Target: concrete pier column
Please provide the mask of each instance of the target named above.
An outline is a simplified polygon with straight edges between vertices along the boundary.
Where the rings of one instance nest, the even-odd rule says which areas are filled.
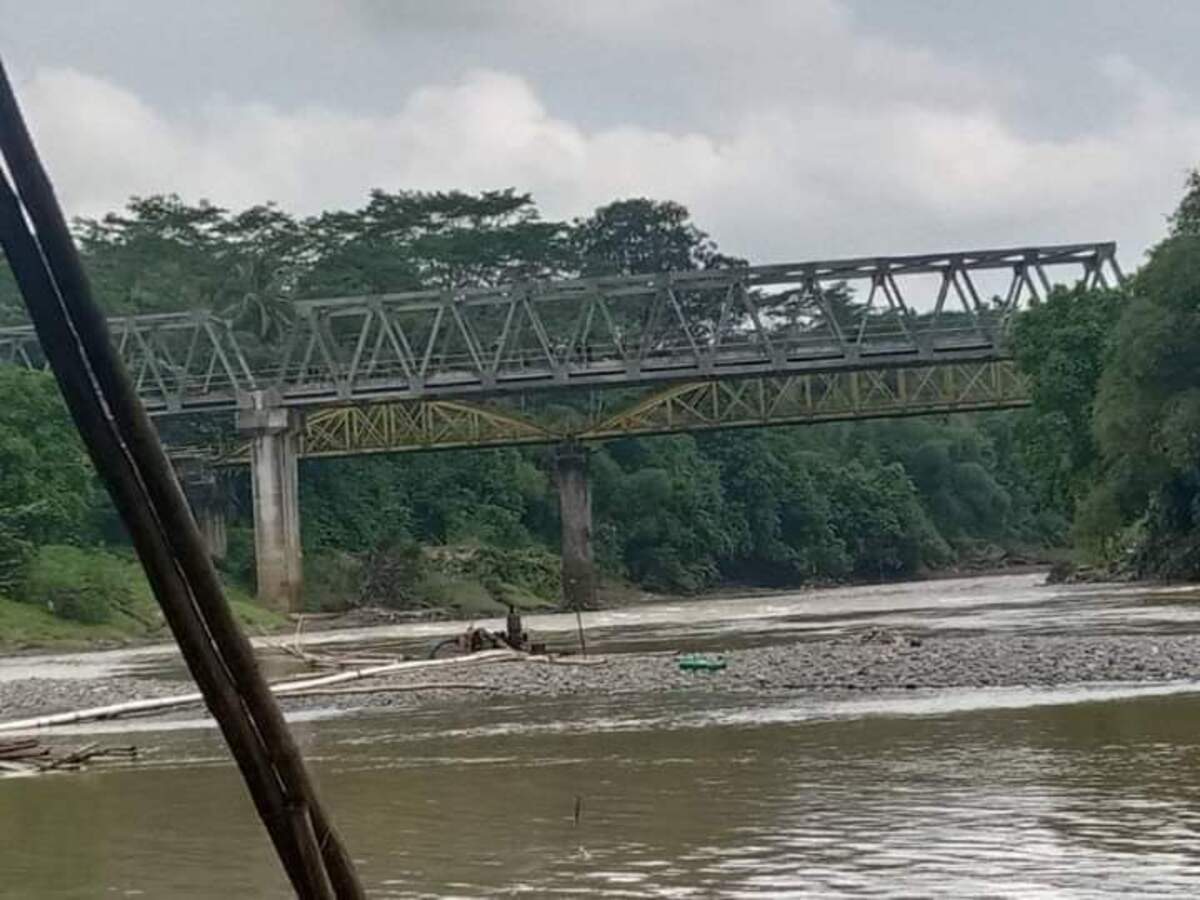
[[[196,457],[173,458],[179,479],[195,520],[212,558],[216,561],[224,560],[227,553],[227,510],[228,500],[225,487],[217,472],[207,459]]]
[[[302,553],[301,549],[298,486],[298,452],[299,418],[293,411],[273,404],[265,391],[251,393],[249,406],[238,411],[238,427],[241,434],[250,439],[251,479],[253,500],[257,590],[258,597],[265,605],[284,611],[300,611],[302,598]]]
[[[228,551],[227,520],[224,508],[210,506],[202,509],[197,519],[197,523],[208,547],[210,555],[214,561],[219,562],[225,560]]]
[[[555,472],[559,497],[561,528],[561,568],[563,597],[566,607],[573,609],[590,609],[596,606],[596,578],[592,547],[592,514],[587,465],[587,450],[578,443],[564,443],[557,447],[555,453]]]

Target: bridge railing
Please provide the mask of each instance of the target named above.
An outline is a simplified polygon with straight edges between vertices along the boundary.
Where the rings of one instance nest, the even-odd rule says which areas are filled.
[[[285,406],[319,406],[362,401],[443,399],[577,385],[598,387],[701,378],[744,377],[1001,359],[1008,325],[1017,308],[1044,297],[1055,281],[1081,281],[1087,286],[1115,284],[1121,277],[1112,242],[813,262],[704,271],[537,282],[499,287],[298,301],[279,341],[268,346],[235,331],[230,322],[207,311],[111,319],[112,334],[147,406],[157,414],[235,408],[250,390],[272,390]],[[36,368],[45,365],[39,344],[30,328],[0,328],[0,361]]]

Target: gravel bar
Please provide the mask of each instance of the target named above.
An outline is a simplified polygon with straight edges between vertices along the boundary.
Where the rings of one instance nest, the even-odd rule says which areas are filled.
[[[286,709],[405,706],[452,701],[477,702],[480,696],[518,699],[659,692],[837,693],[972,687],[1051,686],[1103,682],[1158,682],[1200,679],[1200,636],[1131,635],[1094,637],[999,635],[913,639],[887,632],[875,632],[864,637],[819,640],[732,651],[724,655],[728,668],[713,672],[682,672],[674,654],[607,656],[603,665],[533,664],[512,662],[420,670],[342,685],[354,688],[408,686],[443,682],[467,683],[487,687],[485,691],[445,690],[359,693],[283,699]],[[108,678],[100,680],[25,679],[0,683],[0,720],[179,693],[188,689],[182,683],[140,678]]]

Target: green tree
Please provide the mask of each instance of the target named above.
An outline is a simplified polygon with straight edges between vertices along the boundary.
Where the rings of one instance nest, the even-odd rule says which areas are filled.
[[[1123,291],[1056,287],[1042,304],[1031,307],[1017,316],[1012,337],[1018,364],[1031,381],[1033,406],[1031,414],[1022,417],[1020,429],[1022,445],[1029,468],[1037,480],[1042,501],[1069,519],[1078,500],[1092,488],[1098,472],[1099,454],[1093,431],[1093,415],[1096,395],[1115,328],[1126,302]]]
[[[547,508],[553,500],[547,474],[519,449],[507,448],[486,451],[384,456],[308,461],[303,464],[301,488],[305,545],[311,549],[359,552],[407,538],[430,544],[485,543],[507,548],[531,544],[536,529],[545,528]],[[538,536],[549,537],[543,529]]]
[[[25,307],[9,267],[5,266],[0,269],[0,326],[20,324],[26,321]]]
[[[1171,234],[1151,251],[1147,262],[1133,280],[1130,299],[1120,317],[1096,396],[1094,430],[1104,470],[1082,507],[1078,524],[1081,536],[1097,551],[1112,552],[1114,546],[1124,546],[1134,554],[1135,565],[1142,573],[1192,577],[1200,572],[1200,371],[1200,229],[1195,226],[1200,205],[1200,180],[1194,172],[1188,179],[1187,192],[1171,220]],[[1137,522],[1130,541],[1116,541],[1118,530]]]
[[[1194,169],[1188,175],[1185,182],[1185,194],[1176,210],[1169,218],[1171,237],[1192,236],[1200,236],[1200,169]]]
[[[366,205],[355,212],[328,212],[305,223],[312,263],[303,280],[302,291],[307,296],[337,296],[394,291],[491,286],[509,282],[562,275],[571,269],[571,255],[566,227],[560,223],[542,221],[530,196],[509,189],[473,195],[457,191],[426,193],[373,191]]]
[[[96,511],[105,502],[88,459],[51,376],[0,365],[0,461],[0,521],[12,537],[33,543],[77,543],[90,537]]]
[[[902,466],[896,462],[871,469],[858,462],[845,466],[827,464],[823,474],[830,489],[831,526],[846,547],[854,575],[863,578],[882,578],[916,574],[925,563],[945,563],[951,555],[922,509],[916,488]]]
[[[787,439],[791,431],[760,430],[708,435],[703,438],[704,452],[718,463],[726,498],[725,521],[733,542],[722,562],[722,571],[743,582],[784,585],[811,579],[839,578],[848,575],[854,566],[845,543],[834,529],[834,514],[823,478],[826,469],[819,455]]]
[[[217,312],[233,321],[235,327],[262,342],[273,343],[279,340],[293,319],[292,303],[296,298],[299,283],[310,258],[309,239],[303,227],[289,215],[270,205],[252,207],[224,219],[217,230],[223,245],[219,251],[223,272],[216,288],[213,305]]]
[[[223,240],[222,227],[228,217],[225,210],[204,202],[192,207],[176,195],[133,198],[122,213],[111,213],[100,219],[78,219],[74,227],[97,298],[107,312],[114,315],[169,312],[212,307],[225,275],[222,258]]]
[[[695,591],[715,582],[719,574],[719,560],[730,552],[733,543],[717,466],[701,454],[695,440],[689,436],[617,441],[592,456],[594,514],[601,533],[608,533],[610,559],[635,581],[657,589]]]
[[[742,262],[719,252],[714,241],[692,222],[687,208],[675,202],[635,198],[614,202],[598,208],[591,217],[574,222],[573,239],[584,275],[642,274],[727,267]]]

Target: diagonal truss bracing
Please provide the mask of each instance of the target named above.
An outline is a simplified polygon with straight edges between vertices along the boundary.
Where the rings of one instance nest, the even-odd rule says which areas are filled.
[[[1029,386],[1012,361],[1001,360],[732,379],[711,379],[672,385],[614,412],[598,407],[568,427],[532,412],[522,413],[495,405],[435,400],[399,401],[330,407],[306,417],[300,437],[300,456],[311,458],[455,448],[552,443],[731,428],[969,412],[1020,407],[1029,403]],[[245,464],[249,460],[248,445],[237,442],[216,457],[222,466]],[[199,455],[214,458],[207,450]]]
[[[160,314],[109,319],[108,324],[112,340],[125,364],[136,389],[151,412],[158,415],[235,408],[238,398],[259,387],[255,372],[228,322],[204,311],[175,314]],[[0,328],[0,364],[11,363],[34,369],[48,369],[45,355],[31,326]]]
[[[236,408],[249,391],[269,390],[283,405],[302,408],[397,401],[462,400],[575,386],[595,388],[882,369],[911,365],[972,364],[1004,359],[1007,325],[1018,307],[1044,298],[1052,283],[1080,281],[1088,286],[1115,286],[1121,278],[1111,242],[813,262],[706,271],[526,283],[493,288],[300,301],[280,342],[262,346],[207,312],[115,319],[109,324],[145,404],[158,415]],[[30,328],[0,328],[0,362],[40,368],[45,360]]]
[[[712,380],[673,386],[572,436],[578,440],[717,429],[970,412],[1026,406],[1029,401],[1029,386],[1011,361],[957,363],[872,370],[854,370],[729,380]]]

